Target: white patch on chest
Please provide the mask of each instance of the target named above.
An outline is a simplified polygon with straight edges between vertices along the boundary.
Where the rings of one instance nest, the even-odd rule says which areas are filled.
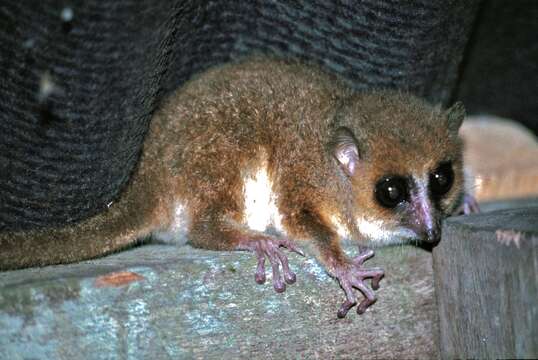
[[[348,228],[342,224],[342,223],[337,215],[332,215],[330,218],[333,225],[336,229],[338,236],[342,239],[346,240],[350,238],[350,234]]]
[[[282,220],[282,216],[279,211],[276,202],[276,195],[273,190],[273,184],[268,174],[266,166],[262,166],[252,174],[244,177],[244,220],[247,226],[251,229],[263,232],[271,228],[283,234]]]
[[[399,227],[392,229],[387,228],[381,220],[370,220],[361,217],[357,219],[357,225],[360,233],[364,235],[370,242],[382,245],[397,244],[405,242],[411,239],[417,238],[417,234],[413,231],[407,228]]]
[[[190,219],[189,220],[187,209],[185,204],[177,203],[174,206],[172,220],[169,228],[167,229],[159,230],[152,233],[152,236],[155,240],[176,245],[184,245],[187,241],[188,230]]]

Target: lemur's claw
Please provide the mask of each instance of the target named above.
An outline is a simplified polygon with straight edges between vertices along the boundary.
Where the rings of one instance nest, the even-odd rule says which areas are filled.
[[[475,213],[480,213],[480,208],[477,201],[474,197],[474,196],[468,194],[464,194],[463,202],[462,203],[457,209],[454,214],[463,215],[467,215]]]
[[[377,268],[363,269],[363,263],[375,254],[371,249],[363,252],[346,264],[335,267],[335,275],[346,295],[346,301],[340,306],[337,315],[340,318],[346,317],[347,313],[357,302],[353,288],[357,289],[366,297],[357,305],[357,314],[363,314],[367,309],[371,305],[376,302],[376,297],[373,291],[379,289],[379,283],[384,275],[384,270]],[[372,290],[367,286],[364,281],[366,279],[372,279]]]
[[[295,283],[296,279],[296,274],[290,269],[287,257],[279,247],[284,247],[303,256],[304,254],[295,244],[288,239],[284,238],[277,238],[268,236],[263,238],[249,241],[241,247],[255,252],[258,262],[255,274],[255,280],[258,284],[262,284],[266,281],[265,268],[265,259],[268,258],[271,264],[273,276],[273,286],[276,292],[280,293],[285,291],[286,287],[286,283],[291,284]],[[282,266],[283,278],[280,271],[280,266]]]

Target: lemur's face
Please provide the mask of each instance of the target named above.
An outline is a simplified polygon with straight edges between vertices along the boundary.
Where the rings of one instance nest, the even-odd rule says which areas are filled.
[[[405,103],[403,98],[390,99],[385,104],[376,104],[377,107],[368,109],[367,121],[363,118],[355,123],[348,120],[344,126],[337,128],[335,138],[335,157],[351,180],[356,204],[356,225],[360,233],[372,243],[387,244],[409,241],[436,243],[440,238],[441,220],[452,213],[460,203],[463,195],[463,181],[462,148],[457,132],[463,116],[463,109],[458,105],[445,112],[436,111],[413,98],[410,104]],[[363,103],[357,105],[365,107]]]
[[[454,166],[451,160],[425,165],[421,172],[388,172],[377,179],[369,189],[369,198],[363,199],[359,203],[370,202],[369,206],[365,207],[365,211],[359,210],[357,217],[357,225],[361,233],[371,241],[386,244],[412,240],[433,243],[439,242],[440,236],[441,220],[451,213],[460,199],[462,190],[462,179],[461,168]]]

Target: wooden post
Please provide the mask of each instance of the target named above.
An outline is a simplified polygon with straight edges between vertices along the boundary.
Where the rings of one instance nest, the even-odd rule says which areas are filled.
[[[452,218],[446,221],[443,228],[443,238],[439,246],[434,249],[434,271],[436,294],[440,318],[440,349],[442,358],[538,358],[538,202],[535,206],[524,209],[506,209],[472,216]]]

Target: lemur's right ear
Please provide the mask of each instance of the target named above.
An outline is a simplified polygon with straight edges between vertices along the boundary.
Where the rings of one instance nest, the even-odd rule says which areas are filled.
[[[357,168],[359,160],[359,153],[356,139],[351,130],[346,127],[339,127],[334,133],[331,144],[333,156],[335,157],[343,169],[348,176],[353,176]]]

